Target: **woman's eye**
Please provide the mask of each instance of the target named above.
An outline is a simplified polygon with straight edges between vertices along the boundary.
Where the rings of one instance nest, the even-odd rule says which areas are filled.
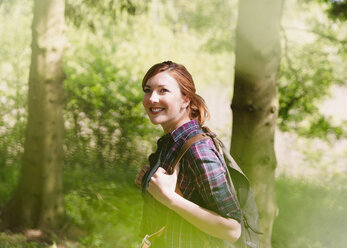
[[[144,93],[150,93],[150,89],[149,88],[145,88],[144,90],[143,88]]]
[[[168,90],[164,88],[162,89],[161,90],[162,93],[168,92]]]

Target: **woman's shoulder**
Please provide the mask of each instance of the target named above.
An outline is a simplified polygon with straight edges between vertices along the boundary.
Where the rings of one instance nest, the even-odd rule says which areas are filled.
[[[183,162],[190,170],[195,176],[204,180],[208,180],[219,176],[225,173],[225,165],[224,160],[222,156],[218,151],[214,144],[214,142],[210,139],[203,139],[194,143],[188,150]]]
[[[208,148],[213,150],[214,148],[215,150],[215,146],[214,143],[211,138],[207,138],[207,136],[205,139],[201,139],[197,141],[193,144],[192,144],[191,148],[196,149],[205,149],[203,148],[207,149]]]
[[[193,144],[191,146],[188,150],[187,153],[188,153],[190,158],[192,159],[205,160],[215,160],[219,161],[220,159],[220,155],[213,141],[209,138],[205,139],[202,139],[197,141]]]

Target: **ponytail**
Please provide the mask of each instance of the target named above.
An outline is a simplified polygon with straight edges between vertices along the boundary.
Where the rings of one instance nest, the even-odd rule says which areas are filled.
[[[208,109],[205,102],[203,98],[197,94],[193,93],[195,94],[191,96],[191,101],[189,105],[190,114],[189,112],[190,119],[196,119],[201,127],[204,123],[210,116]]]

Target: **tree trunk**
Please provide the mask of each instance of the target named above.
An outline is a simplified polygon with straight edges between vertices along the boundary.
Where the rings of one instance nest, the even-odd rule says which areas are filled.
[[[21,173],[18,187],[10,202],[6,204],[2,211],[3,226],[11,229],[36,228],[44,230],[53,230],[59,228],[65,216],[65,212],[63,204],[62,187],[63,145],[63,134],[64,130],[63,113],[64,92],[63,88],[64,74],[62,70],[62,58],[66,43],[64,32],[65,27],[64,20],[64,0],[34,0],[34,16],[32,26],[32,47],[31,64],[29,78],[29,111]]]
[[[254,190],[259,211],[259,227],[265,234],[260,236],[260,247],[265,248],[271,247],[271,238],[273,222],[277,211],[274,196],[274,174],[277,162],[274,150],[274,138],[275,126],[278,113],[278,92],[277,81],[280,59],[280,24],[284,0],[264,0],[260,1],[242,0],[239,4],[239,14],[236,33],[236,55],[235,74],[234,95],[231,106],[233,111],[233,122],[231,148],[231,153],[250,180]]]

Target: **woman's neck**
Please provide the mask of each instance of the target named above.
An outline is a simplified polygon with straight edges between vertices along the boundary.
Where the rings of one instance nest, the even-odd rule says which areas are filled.
[[[162,126],[164,133],[165,134],[169,133],[178,128],[184,124],[192,120],[188,117],[190,116],[185,116],[179,120],[174,124],[176,125],[171,125],[167,127],[163,125]]]

